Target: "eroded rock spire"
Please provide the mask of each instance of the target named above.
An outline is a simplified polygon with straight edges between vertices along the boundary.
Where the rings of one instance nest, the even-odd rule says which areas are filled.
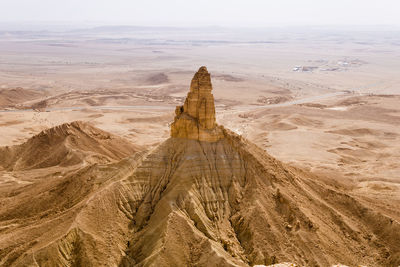
[[[177,106],[175,112],[176,114],[175,119],[171,127],[171,137],[193,139],[201,141],[215,142],[222,138],[223,138],[222,130],[216,123],[215,113],[214,98],[211,92],[212,91],[212,87],[210,75],[206,67],[202,66],[194,76],[191,82],[190,90],[183,106]]]

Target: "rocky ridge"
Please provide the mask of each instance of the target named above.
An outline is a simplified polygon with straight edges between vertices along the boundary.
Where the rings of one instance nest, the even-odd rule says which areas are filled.
[[[140,150],[140,146],[134,145],[122,138],[103,131],[93,126],[86,122],[76,121],[75,122],[67,123],[45,130],[34,136],[22,144],[13,146],[0,147],[0,166],[7,170],[24,170],[51,167],[52,166],[70,166],[79,164],[106,163],[120,160]]]

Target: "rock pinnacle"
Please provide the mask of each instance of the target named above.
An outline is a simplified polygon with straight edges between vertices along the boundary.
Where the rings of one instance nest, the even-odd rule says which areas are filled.
[[[216,123],[215,113],[214,98],[211,92],[212,88],[210,73],[208,72],[206,67],[202,66],[196,73],[191,81],[190,90],[183,106],[177,106],[175,111],[176,115],[174,121],[171,126],[171,137],[184,138],[210,142],[215,142],[222,138],[223,138],[222,130]]]

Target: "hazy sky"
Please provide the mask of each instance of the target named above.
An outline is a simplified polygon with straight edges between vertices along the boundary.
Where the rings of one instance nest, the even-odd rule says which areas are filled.
[[[206,26],[210,25],[233,26],[321,25],[400,25],[400,0],[242,0],[153,0],[0,0],[0,22],[42,22],[51,21],[72,23],[76,24],[93,22],[101,24],[127,24],[161,26]]]

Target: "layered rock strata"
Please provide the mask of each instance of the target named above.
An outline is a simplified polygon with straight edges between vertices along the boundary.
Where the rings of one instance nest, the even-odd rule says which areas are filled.
[[[171,127],[171,137],[183,138],[211,142],[215,142],[223,138],[222,128],[216,124],[214,98],[211,92],[212,88],[210,74],[203,65],[194,76],[191,82],[190,90],[183,106],[177,106],[175,111],[176,115],[173,123]]]

